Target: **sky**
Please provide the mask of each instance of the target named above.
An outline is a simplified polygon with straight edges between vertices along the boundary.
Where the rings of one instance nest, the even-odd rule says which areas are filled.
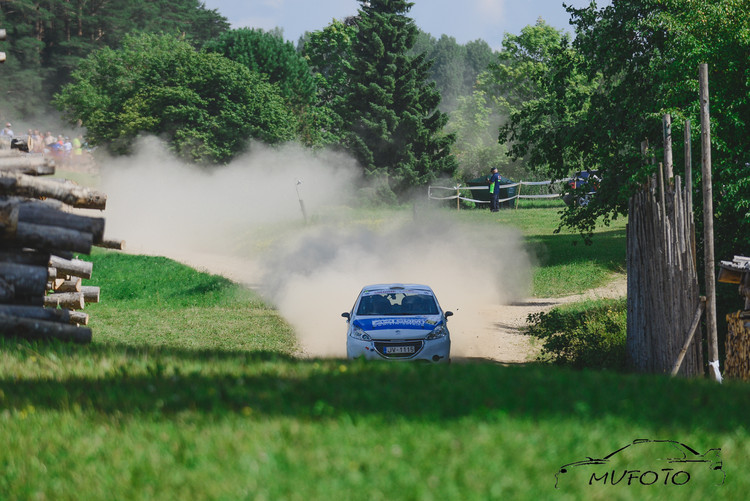
[[[482,39],[495,49],[500,49],[504,33],[518,34],[523,27],[535,23],[540,16],[551,26],[573,33],[563,3],[579,8],[587,6],[591,0],[411,0],[415,4],[408,15],[413,18],[420,29],[438,38],[444,34],[454,37],[458,43],[463,44],[473,40]],[[340,20],[356,14],[361,4],[356,0],[204,0],[205,7],[215,9],[229,20],[232,28],[248,27],[270,30],[280,26],[286,39],[296,44],[300,36],[307,31],[315,31],[325,28],[334,18]],[[611,5],[611,0],[597,0],[597,6]]]

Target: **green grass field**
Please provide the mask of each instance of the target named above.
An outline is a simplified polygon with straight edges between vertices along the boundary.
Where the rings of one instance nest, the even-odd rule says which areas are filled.
[[[101,251],[94,254],[94,283],[102,288],[102,303],[87,306],[95,339],[89,346],[30,342],[14,339],[0,339],[0,500],[137,500],[479,499],[743,499],[750,488],[749,386],[745,383],[673,379],[663,376],[568,370],[546,365],[505,366],[489,363],[469,363],[441,366],[295,358],[296,344],[292,328],[253,293],[221,277],[203,274],[169,260]],[[571,235],[552,236],[555,208],[499,212],[463,211],[455,217],[519,225],[539,260],[534,281],[535,295],[559,295],[604,282],[625,263],[623,227],[606,229],[592,247],[570,245]],[[585,474],[554,487],[561,466],[588,457],[604,456],[636,439],[669,439],[684,443],[701,452],[720,447],[726,481],[718,486],[715,472],[697,467],[684,485],[622,481],[615,485],[592,482]],[[664,465],[647,463],[648,453],[616,465],[617,472],[654,469],[664,477]],[[570,270],[582,271],[586,280],[565,279]]]

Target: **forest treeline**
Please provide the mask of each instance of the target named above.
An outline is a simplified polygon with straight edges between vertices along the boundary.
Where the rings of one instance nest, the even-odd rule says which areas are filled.
[[[616,0],[606,7],[568,8],[573,34],[563,33],[541,20],[499,40],[471,42],[463,45],[446,35],[437,38],[420,31],[408,14],[413,3],[402,0],[361,0],[357,16],[333,21],[319,31],[307,33],[295,44],[284,40],[281,30],[230,29],[225,17],[196,0],[14,0],[0,3],[0,25],[8,30],[8,41],[1,44],[9,58],[0,68],[3,90],[0,119],[41,117],[52,106],[71,123],[83,126],[88,142],[121,154],[129,152],[136,137],[147,132],[165,139],[175,154],[198,164],[223,164],[250,147],[250,138],[272,144],[296,141],[311,146],[344,149],[357,159],[379,200],[396,201],[440,178],[466,181],[496,166],[509,178],[562,178],[582,169],[598,169],[603,177],[599,192],[586,207],[567,208],[562,222],[587,234],[594,225],[626,213],[628,198],[657,167],[644,159],[639,146],[646,139],[652,147],[647,156],[660,158],[663,114],[672,114],[674,138],[681,137],[684,120],[692,120],[693,144],[699,144],[698,64],[709,63],[715,172],[717,257],[745,252],[750,232],[750,81],[750,3],[745,0]],[[675,146],[675,165],[682,163],[682,149]],[[700,170],[694,170],[694,186],[700,186]]]

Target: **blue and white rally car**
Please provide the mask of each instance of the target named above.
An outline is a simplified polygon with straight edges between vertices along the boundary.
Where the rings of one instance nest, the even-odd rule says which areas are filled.
[[[342,314],[347,320],[348,325],[347,340],[347,358],[356,358],[396,360],[423,360],[435,362],[449,362],[451,343],[446,319],[454,314],[449,311],[443,312],[431,288],[425,285],[411,284],[378,284],[364,287],[360,293],[351,311]]]

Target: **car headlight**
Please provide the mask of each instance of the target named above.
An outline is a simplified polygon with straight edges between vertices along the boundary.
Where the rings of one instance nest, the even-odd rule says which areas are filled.
[[[351,330],[350,336],[356,339],[367,341],[371,341],[372,339],[369,334],[367,334],[365,330],[358,326],[354,325]]]
[[[440,324],[425,338],[429,340],[441,338],[446,336],[447,334],[448,336],[448,330],[445,324]]]

